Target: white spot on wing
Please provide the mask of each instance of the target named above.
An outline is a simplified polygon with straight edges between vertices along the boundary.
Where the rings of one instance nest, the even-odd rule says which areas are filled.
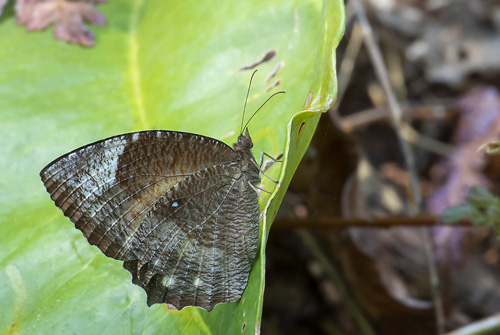
[[[203,282],[202,281],[198,276],[197,279],[196,277],[193,283],[194,287],[196,287],[196,288],[200,286]]]
[[[139,137],[139,133],[134,133],[132,137],[132,141],[135,142],[137,141]]]
[[[171,206],[174,208],[177,208],[179,206],[178,202],[174,201]]]
[[[175,278],[172,276],[164,277],[162,281],[162,285],[166,287],[172,287],[175,283]]]

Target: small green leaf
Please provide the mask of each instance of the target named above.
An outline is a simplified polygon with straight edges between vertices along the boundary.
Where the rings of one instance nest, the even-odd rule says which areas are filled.
[[[475,209],[473,206],[469,205],[459,205],[457,206],[452,206],[447,208],[441,213],[440,220],[444,223],[455,223],[463,219],[470,218],[472,214]]]
[[[500,199],[485,189],[479,186],[475,186],[470,189],[466,199],[466,204],[446,208],[442,213],[440,217],[441,221],[445,223],[452,223],[457,222],[463,219],[470,219],[470,223],[485,227],[494,228],[500,233]]]
[[[467,196],[466,199],[467,202],[475,206],[481,207],[485,207],[489,206],[490,203],[495,201],[495,196],[489,192],[489,191],[484,188],[480,186],[475,186],[471,187]]]

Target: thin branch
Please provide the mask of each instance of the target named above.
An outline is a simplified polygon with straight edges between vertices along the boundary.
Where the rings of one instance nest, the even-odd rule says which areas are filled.
[[[407,123],[402,125],[404,132],[403,137],[404,135],[405,140],[430,152],[438,154],[444,156],[449,156],[457,150],[451,145],[447,144],[428,136],[423,135],[416,131],[412,126]]]
[[[451,226],[471,227],[470,221],[465,219],[453,224],[444,224],[439,221],[439,218],[431,216],[420,216],[410,217],[406,216],[404,217],[397,217],[375,218],[368,219],[358,218],[347,218],[337,217],[326,219],[297,219],[293,220],[285,219],[276,220],[272,225],[272,229],[299,229],[303,228],[320,229],[326,229],[337,230],[352,227],[379,228],[402,227],[420,227]]]
[[[410,125],[407,123],[403,123],[402,127],[404,131],[403,134],[405,140],[430,152],[445,156],[451,155],[455,150],[453,146],[442,142],[433,138],[421,134]],[[387,109],[383,108],[373,108],[368,110],[358,112],[340,119],[341,129],[347,133],[352,132],[355,128],[367,125],[374,122],[388,118],[389,114]],[[405,109],[405,116],[410,113],[409,118],[422,117],[429,117],[431,112],[429,111],[432,107],[436,110],[439,110],[441,106],[421,106],[413,109]],[[436,117],[437,113],[433,116]]]
[[[406,104],[402,105],[404,118],[409,120],[418,119],[435,119],[441,121],[448,121],[457,114],[456,108],[453,108],[453,101],[446,99],[438,99]],[[359,127],[366,126],[372,123],[389,120],[391,116],[390,111],[385,107],[377,107],[359,111],[353,114],[347,115],[341,118],[342,125],[344,132],[350,132]]]

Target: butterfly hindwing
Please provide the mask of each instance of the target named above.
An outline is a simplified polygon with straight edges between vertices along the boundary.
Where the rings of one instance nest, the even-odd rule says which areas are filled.
[[[137,235],[149,236],[142,240],[136,249],[142,251],[138,258],[143,264],[138,272],[138,262],[126,262],[125,267],[132,273],[135,283],[143,287],[148,294],[148,304],[159,303],[169,303],[181,308],[190,305],[195,305],[210,310],[219,302],[227,302],[239,300],[244,290],[257,248],[259,207],[256,194],[247,183],[238,178],[241,173],[238,169],[225,166],[215,166],[201,171],[181,182],[167,193],[144,220],[140,228],[145,230]],[[155,240],[158,244],[153,245],[146,241]],[[243,192],[248,197],[240,197]]]

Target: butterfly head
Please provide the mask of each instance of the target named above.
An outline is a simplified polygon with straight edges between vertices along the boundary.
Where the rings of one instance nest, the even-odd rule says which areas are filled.
[[[234,144],[234,149],[237,151],[248,151],[253,148],[253,143],[249,133],[248,128],[246,128],[244,136],[243,134],[242,134],[238,136],[237,143]]]

